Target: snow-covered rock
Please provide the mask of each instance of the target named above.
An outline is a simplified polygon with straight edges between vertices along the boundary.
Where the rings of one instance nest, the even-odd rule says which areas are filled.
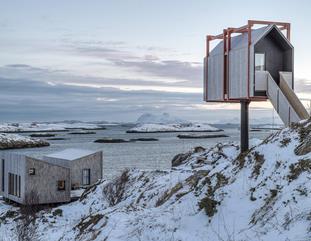
[[[214,132],[221,131],[221,130],[212,126],[208,124],[191,123],[187,124],[186,123],[182,124],[140,124],[132,128],[127,131],[129,133],[146,133],[165,132]]]
[[[34,231],[41,240],[98,240],[116,241],[157,240],[167,241],[172,240],[190,241],[197,240],[260,240],[264,241],[311,240],[311,198],[311,154],[308,145],[311,135],[311,126],[308,122],[276,132],[262,142],[254,140],[250,151],[240,155],[238,145],[234,143],[218,144],[207,150],[199,148],[190,152],[172,170],[162,171],[153,171],[129,170],[113,181],[103,181],[87,190],[78,201],[51,209],[44,210],[37,214]],[[15,226],[19,221],[17,208],[0,203],[0,232],[6,240],[16,240]]]
[[[147,113],[139,117],[137,121],[136,120],[137,125],[126,132],[129,133],[144,133],[167,132],[208,132],[221,131],[221,130],[212,126],[208,124],[194,123],[181,119],[177,117],[171,116],[167,113],[162,114],[158,115]]]
[[[33,122],[29,123],[4,123],[0,124],[0,132],[10,133],[19,132],[48,132],[63,131],[67,131],[71,129],[78,129],[91,130],[102,129],[103,127],[99,125],[91,123],[79,122],[57,122],[53,123],[45,122],[40,123],[38,122]]]
[[[34,138],[27,137],[16,134],[12,134],[0,133],[0,150],[3,149],[8,149],[27,148],[38,147],[47,146],[50,144],[49,143],[43,140]]]

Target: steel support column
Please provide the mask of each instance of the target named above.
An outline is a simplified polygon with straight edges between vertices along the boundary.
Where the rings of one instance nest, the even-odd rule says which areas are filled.
[[[242,100],[240,101],[241,107],[241,111],[240,130],[240,138],[241,154],[249,149],[249,105],[250,101],[248,100]]]

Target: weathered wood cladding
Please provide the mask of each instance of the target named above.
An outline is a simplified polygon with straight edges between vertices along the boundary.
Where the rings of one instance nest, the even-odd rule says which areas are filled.
[[[82,173],[83,169],[90,169],[90,183],[92,184],[102,178],[103,165],[103,161],[102,152],[100,151],[95,153],[75,160],[71,161],[70,160],[71,180],[72,185],[77,186],[82,186]]]
[[[78,187],[82,186],[82,173],[83,169],[90,169],[90,185],[102,178],[103,172],[103,155],[101,150],[74,160],[67,160],[55,158],[50,158],[47,160],[43,160],[23,155],[12,153],[0,153],[0,195],[15,202],[23,204],[43,204],[69,202],[70,200],[70,195],[72,184]],[[18,195],[13,195],[9,194],[9,173],[11,178],[14,174],[14,179],[18,180]],[[59,190],[58,181],[64,181],[65,185],[64,190]],[[4,181],[4,192],[2,192],[3,179]],[[2,169],[4,165],[4,171]]]
[[[208,79],[207,86],[207,95],[209,100],[223,100],[224,79],[223,77],[224,67],[224,61],[223,54],[218,54],[216,55],[212,55],[208,57],[208,67],[207,74],[208,76],[207,81]]]
[[[25,195],[25,156],[19,154],[13,153],[2,153],[1,158],[1,164],[4,160],[4,165],[5,169],[3,172],[1,167],[0,179],[1,181],[1,188],[2,186],[2,180],[4,180],[4,192],[0,192],[2,196],[9,199],[19,203],[23,203]],[[20,190],[20,196],[9,194],[9,173],[19,176],[20,176],[21,181]],[[4,174],[4,178],[2,178],[3,173]]]
[[[102,178],[103,174],[103,156],[102,151],[100,151],[72,160],[68,160],[56,157],[46,156],[43,158],[47,161],[54,164],[64,166],[70,168],[71,183],[74,188],[82,186],[82,173],[83,169],[90,169],[90,183],[92,184],[96,182],[98,180]]]
[[[229,97],[232,98],[247,98],[248,94],[247,88],[248,86],[248,72],[247,65],[248,53],[248,49],[246,48],[243,48],[239,49],[233,50],[229,52]]]
[[[30,157],[26,157],[26,168],[25,183],[27,183],[25,190],[26,195],[34,195],[34,200],[38,199],[36,203],[40,204],[70,202],[70,192],[71,188],[70,175],[70,169],[62,166],[55,165],[39,160]],[[58,190],[57,181],[65,180],[65,190]],[[30,167],[35,169],[35,175],[29,175],[29,171]]]

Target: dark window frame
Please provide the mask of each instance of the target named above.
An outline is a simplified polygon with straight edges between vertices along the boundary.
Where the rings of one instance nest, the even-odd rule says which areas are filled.
[[[34,168],[29,168],[28,173],[30,175],[35,175],[36,173],[36,169]]]
[[[1,159],[1,163],[2,175],[2,182],[1,180],[2,185],[1,189],[3,193],[5,190],[5,174],[4,176],[5,172],[5,160],[3,159]]]
[[[18,190],[17,184],[18,184],[17,180],[17,178],[18,180],[17,175],[14,174],[14,196],[17,196],[17,188]]]
[[[65,191],[66,189],[66,181],[64,180],[58,180],[57,183],[57,190],[60,191]]]
[[[19,186],[17,196],[20,197],[21,197],[21,177],[22,176],[18,175],[18,188]]]
[[[91,181],[91,169],[89,168],[84,168],[82,171],[82,185],[90,185]]]
[[[13,175],[12,173],[8,173],[8,193],[9,195],[13,195],[13,188],[14,190],[13,186],[14,184],[12,179]]]
[[[266,69],[266,53],[264,52],[255,52],[254,58],[255,58],[254,64],[255,70],[256,71],[265,71]],[[265,57],[263,58],[264,60],[263,70],[257,70],[256,67],[257,67],[256,62],[256,55],[262,55]],[[260,66],[262,66],[261,64]]]
[[[14,174],[9,172],[8,175],[8,194],[11,195],[15,196],[20,198],[21,196],[21,176],[19,175]]]

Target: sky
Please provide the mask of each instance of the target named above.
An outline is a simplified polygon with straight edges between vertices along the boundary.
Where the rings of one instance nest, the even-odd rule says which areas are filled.
[[[188,120],[210,122],[239,122],[239,105],[203,103],[203,69],[202,62],[205,52],[205,35],[210,34],[217,34],[229,26],[241,26],[246,24],[248,19],[269,20],[290,22],[292,26],[291,40],[295,48],[295,65],[296,91],[301,98],[310,99],[311,95],[310,49],[309,44],[311,38],[309,30],[311,2],[306,0],[293,1],[263,0],[258,2],[242,0],[194,1],[172,0],[168,1],[160,0],[154,1],[122,0],[52,0],[0,0],[0,122],[11,121],[40,121],[72,119],[83,120],[135,121],[143,113],[158,113],[167,112]],[[251,103],[251,120],[258,122],[271,122],[272,118],[279,121],[269,102],[263,103]]]

